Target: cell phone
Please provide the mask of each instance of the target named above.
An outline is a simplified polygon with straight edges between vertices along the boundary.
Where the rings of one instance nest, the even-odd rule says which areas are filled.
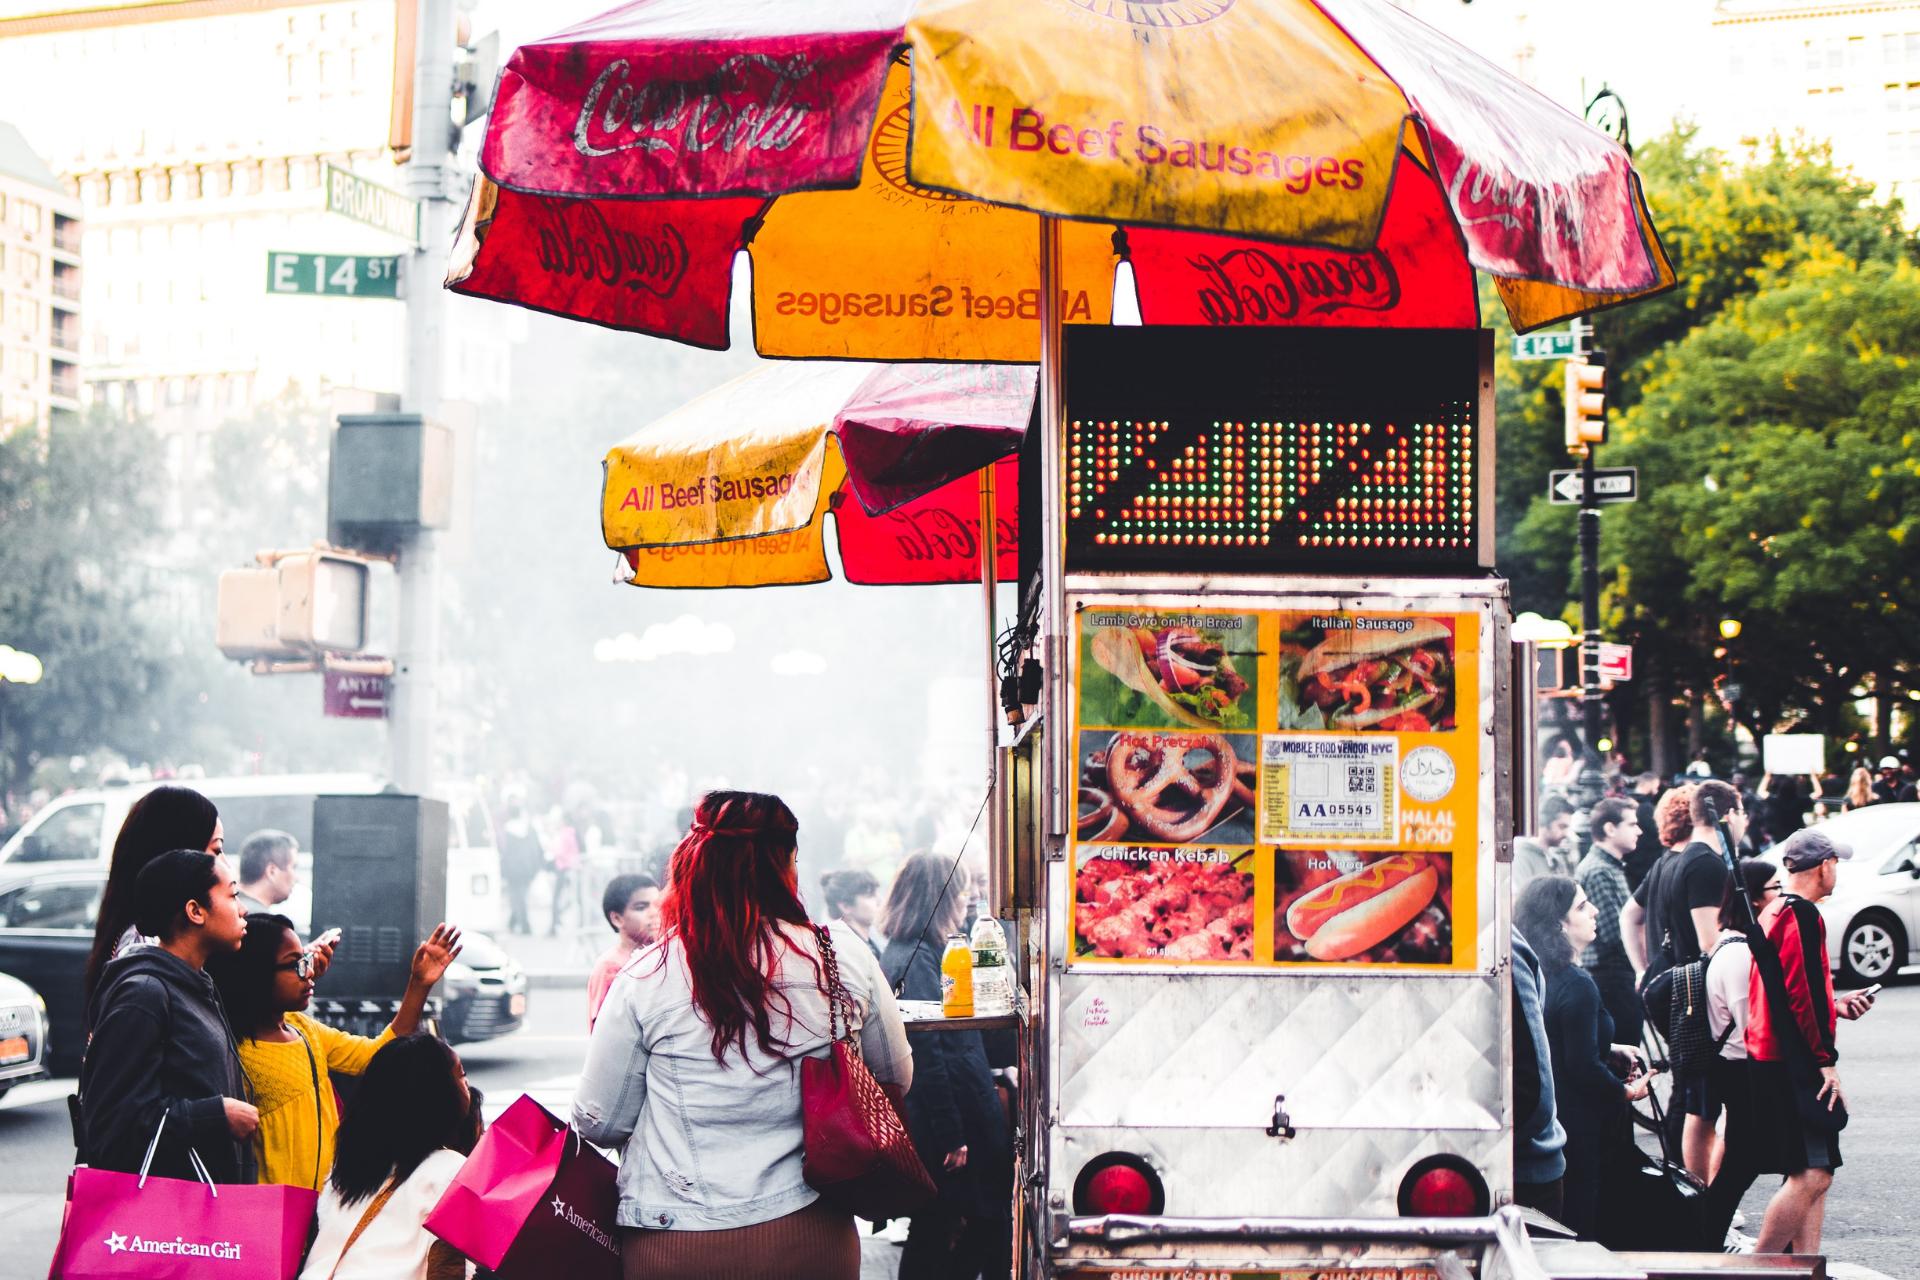
[[[342,931],[338,926],[328,929],[311,940],[307,947],[310,951],[338,941],[342,935]]]
[[[1873,983],[1856,994],[1870,998],[1877,996],[1883,990],[1883,984],[1879,983]]]

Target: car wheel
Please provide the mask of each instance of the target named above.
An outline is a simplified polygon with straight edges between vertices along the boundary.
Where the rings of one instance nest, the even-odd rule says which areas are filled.
[[[1908,945],[1898,921],[1878,912],[1866,912],[1848,925],[1841,947],[1842,971],[1850,985],[1861,986],[1885,980],[1899,968]]]

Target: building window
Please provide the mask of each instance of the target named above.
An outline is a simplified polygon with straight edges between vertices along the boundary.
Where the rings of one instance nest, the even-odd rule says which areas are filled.
[[[39,253],[29,250],[20,250],[16,258],[16,271],[22,277],[37,283],[41,273],[41,261]]]
[[[42,222],[41,207],[36,203],[25,201],[16,201],[14,207],[16,224],[24,233],[35,234],[41,230]]]

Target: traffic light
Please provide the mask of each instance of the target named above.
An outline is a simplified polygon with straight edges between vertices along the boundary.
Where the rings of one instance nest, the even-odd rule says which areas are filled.
[[[270,563],[221,573],[219,583],[215,642],[225,656],[234,660],[315,658],[324,653],[354,653],[366,647],[370,567],[366,559],[318,549],[270,555]]]
[[[1569,454],[1584,457],[1590,446],[1606,442],[1606,372],[1603,354],[1596,352],[1589,355],[1568,359],[1565,368],[1565,443]]]

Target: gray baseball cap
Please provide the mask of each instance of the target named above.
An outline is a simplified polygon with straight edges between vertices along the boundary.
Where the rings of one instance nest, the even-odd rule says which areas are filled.
[[[1849,845],[1835,840],[1817,828],[1803,828],[1793,833],[1782,845],[1781,863],[1787,870],[1797,872],[1811,869],[1830,859],[1851,859],[1853,851]]]

